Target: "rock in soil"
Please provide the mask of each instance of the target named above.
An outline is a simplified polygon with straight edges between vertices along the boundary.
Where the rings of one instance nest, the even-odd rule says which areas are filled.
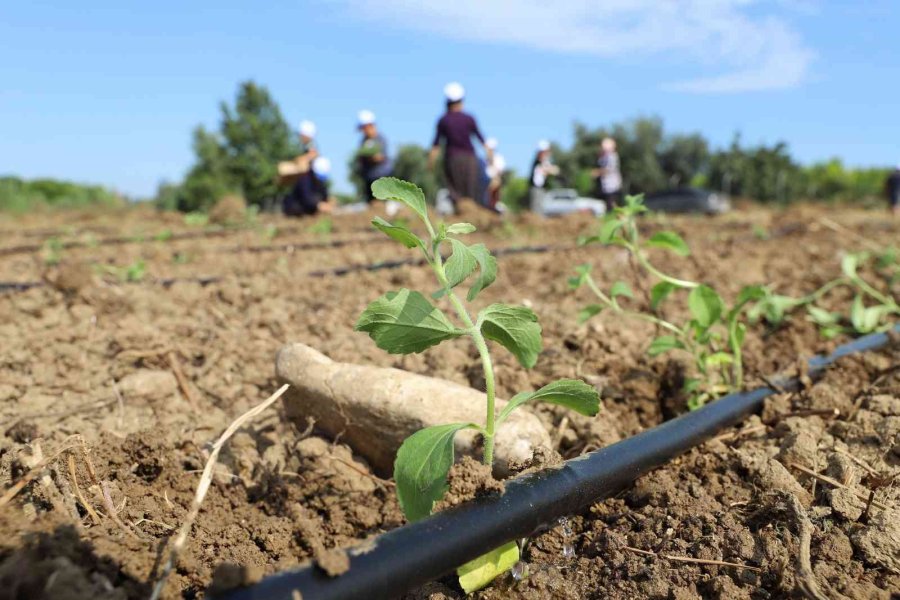
[[[276,359],[276,373],[280,380],[291,385],[284,398],[287,415],[303,424],[309,418],[314,419],[317,427],[346,442],[381,474],[390,474],[398,447],[408,436],[425,427],[460,422],[483,422],[486,403],[485,393],[447,381],[394,369],[335,362],[309,346],[295,342],[282,348]],[[499,476],[508,473],[510,463],[530,459],[536,446],[550,446],[550,436],[536,416],[520,408],[498,427],[495,440],[495,471]],[[479,455],[480,438],[474,430],[463,430],[455,435],[455,445],[459,455]],[[497,411],[501,410],[506,401],[497,400]]]

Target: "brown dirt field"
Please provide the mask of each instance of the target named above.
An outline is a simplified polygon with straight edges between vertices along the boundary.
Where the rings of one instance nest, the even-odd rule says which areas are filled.
[[[0,291],[0,487],[9,488],[45,457],[48,466],[0,509],[0,599],[146,598],[164,560],[166,543],[189,508],[210,447],[230,421],[275,391],[274,355],[285,342],[305,342],[339,361],[391,366],[480,387],[479,358],[464,339],[404,358],[385,354],[351,327],[368,302],[385,291],[402,286],[429,291],[435,286],[430,273],[421,266],[313,278],[309,271],[413,257],[409,252],[372,234],[364,216],[333,217],[331,233],[315,233],[314,220],[288,220],[262,215],[254,225],[228,228],[187,227],[181,216],[136,209],[105,214],[59,213],[4,220],[0,226],[0,282],[42,282],[29,291]],[[478,595],[484,598],[802,598],[797,560],[801,533],[809,533],[814,577],[827,597],[876,598],[900,594],[900,484],[879,487],[867,513],[864,500],[879,478],[900,468],[900,404],[897,349],[845,360],[804,392],[772,398],[763,414],[640,479],[632,489],[528,540],[524,554],[530,576],[518,581],[504,577]],[[216,570],[220,583],[239,565],[245,580],[272,573],[404,524],[390,481],[379,480],[349,447],[273,410],[240,431],[226,446],[192,536],[165,590],[168,598],[203,598]],[[566,286],[575,264],[591,263],[600,284],[625,279],[638,291],[647,288],[618,249],[575,246],[577,236],[593,231],[594,220],[581,215],[547,222],[528,216],[504,223],[484,217],[474,238],[495,249],[548,244],[552,251],[501,257],[498,281],[478,298],[477,307],[500,301],[529,304],[541,318],[545,347],[535,369],[524,372],[502,348],[494,354],[500,395],[506,397],[562,377],[582,377],[602,390],[603,411],[593,420],[545,406],[536,410],[559,442],[553,450],[568,458],[634,434],[686,409],[673,384],[684,367],[670,357],[646,357],[653,329],[602,315],[580,326],[575,315],[590,298]],[[864,238],[836,235],[817,221],[823,208],[801,207],[781,212],[756,208],[720,217],[650,218],[645,228],[671,227],[683,234],[694,251],[690,258],[654,256],[664,270],[710,283],[730,298],[747,283],[770,283],[785,294],[802,295],[840,274],[840,256],[867,243],[897,244],[900,226],[877,213],[834,209],[826,214]],[[752,327],[745,347],[751,386],[763,375],[796,369],[799,357],[826,352],[846,339],[825,341],[801,316],[775,330]],[[450,577],[411,594],[418,598],[463,597]],[[46,261],[48,238],[81,244],[61,251],[56,266]],[[123,269],[142,260],[146,268],[139,282],[123,282]],[[840,480],[847,490],[816,479],[794,465]],[[845,311],[850,299],[835,293],[826,302]],[[683,558],[732,562],[742,567],[685,562]],[[193,277],[217,277],[204,286]]]

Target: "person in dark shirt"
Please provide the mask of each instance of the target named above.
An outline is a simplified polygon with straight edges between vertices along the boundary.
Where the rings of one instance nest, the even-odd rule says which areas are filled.
[[[472,136],[476,137],[484,148],[489,162],[492,158],[492,150],[485,145],[485,140],[474,117],[463,111],[464,89],[459,83],[453,82],[444,87],[447,111],[438,121],[431,151],[428,160],[429,168],[433,168],[443,143],[444,153],[444,169],[451,198],[455,205],[462,198],[477,200],[479,196],[481,175],[482,170],[472,142]]]
[[[393,170],[393,165],[388,153],[388,145],[384,136],[379,133],[375,120],[375,116],[370,110],[363,110],[358,113],[357,127],[363,134],[356,157],[358,171],[365,183],[365,198],[367,203],[371,203],[374,199],[371,188],[373,182],[382,177],[390,176]]]
[[[886,192],[890,211],[892,212],[894,216],[900,216],[900,164],[898,164],[896,169],[889,175],[886,181]]]
[[[330,168],[330,162],[326,157],[317,156],[312,162],[309,171],[303,175],[284,200],[284,213],[288,216],[297,216],[312,215],[319,212],[328,213],[332,211],[333,205],[329,200],[328,187]]]

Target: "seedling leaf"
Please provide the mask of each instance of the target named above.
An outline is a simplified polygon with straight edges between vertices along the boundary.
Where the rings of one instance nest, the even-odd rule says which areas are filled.
[[[405,226],[398,224],[393,224],[379,217],[375,217],[372,221],[373,226],[395,240],[401,243],[408,248],[420,247],[424,250],[425,246],[422,240]]]
[[[670,335],[666,335],[655,338],[651,343],[647,351],[650,356],[656,356],[672,349],[684,349],[684,344],[674,336]]]
[[[838,324],[840,317],[839,313],[830,312],[814,305],[809,305],[807,309],[810,316],[811,320],[820,326],[827,327]]]
[[[404,288],[396,292],[389,292],[369,304],[356,323],[355,330],[367,332],[378,347],[392,354],[418,353],[445,340],[461,336],[464,332],[454,327],[443,313],[421,294]]]
[[[591,265],[585,264],[575,267],[576,276],[568,279],[570,289],[576,289],[585,283],[591,271]]]
[[[517,408],[526,402],[537,401],[563,406],[586,416],[595,416],[599,411],[599,394],[595,388],[580,380],[570,379],[562,379],[551,383],[533,392],[526,392],[520,393],[511,398],[498,417],[498,422],[502,422]]]
[[[452,253],[445,265],[445,272],[447,276],[450,288],[457,286],[473,273],[477,265],[476,257],[467,245],[458,240],[450,238],[448,241],[451,243]]]
[[[660,305],[671,292],[679,287],[667,281],[662,281],[652,286],[650,294],[650,304],[651,310],[656,311]]]
[[[542,348],[541,339],[541,328],[536,314],[529,308],[522,306],[512,306],[501,304],[492,304],[479,313],[479,322],[481,322],[481,331],[485,338],[495,341],[501,344],[515,356],[523,367],[528,368],[533,367]]]
[[[581,310],[578,314],[578,322],[583,323],[604,310],[604,306],[599,304],[591,304]]]
[[[490,252],[484,244],[476,244],[468,247],[468,249],[473,255],[478,264],[479,271],[479,275],[469,290],[467,297],[468,301],[473,301],[481,291],[493,283],[496,278],[497,272],[497,265],[496,258]]]
[[[476,227],[472,224],[463,222],[464,223],[456,223],[451,225],[447,227],[446,231],[448,234],[459,235],[468,234],[476,231]]]
[[[622,281],[618,281],[613,284],[610,293],[610,297],[614,299],[619,296],[624,296],[629,298],[633,298],[633,294],[631,289],[628,284]]]
[[[472,423],[454,423],[424,428],[406,438],[397,453],[394,465],[394,475],[399,503],[408,520],[414,522],[428,516],[431,512],[434,503],[442,498],[448,489],[446,480],[448,472],[454,461],[454,451],[453,438],[458,431],[468,428],[478,428]]]
[[[618,232],[624,225],[624,222],[615,215],[611,214],[605,218],[598,233],[597,237],[601,243],[606,244],[613,243]]]
[[[423,221],[427,221],[427,210],[425,198],[423,191],[415,184],[392,177],[383,177],[372,183],[372,192],[375,198],[382,200],[392,200],[400,202],[404,204],[414,211]]]
[[[646,241],[646,245],[652,247],[664,248],[674,253],[679,256],[685,257],[690,255],[690,249],[681,236],[674,232],[670,231],[662,231],[653,235]]]
[[[707,366],[714,367],[733,363],[734,359],[732,355],[728,353],[724,352],[716,352],[706,358],[706,362]]]
[[[510,542],[463,565],[457,569],[457,573],[460,585],[464,590],[468,594],[483,588],[497,577],[512,568],[519,559],[519,552],[518,545],[514,542]]]
[[[701,285],[691,290],[688,299],[689,310],[694,319],[701,328],[707,329],[720,318],[723,310],[724,304],[717,292],[710,287],[705,285]]]

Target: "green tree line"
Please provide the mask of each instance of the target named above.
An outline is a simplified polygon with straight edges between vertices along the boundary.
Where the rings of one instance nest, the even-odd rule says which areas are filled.
[[[27,180],[12,176],[0,177],[0,211],[17,213],[48,208],[77,208],[95,205],[116,206],[124,204],[125,200],[118,194],[104,187],[46,178]]]

